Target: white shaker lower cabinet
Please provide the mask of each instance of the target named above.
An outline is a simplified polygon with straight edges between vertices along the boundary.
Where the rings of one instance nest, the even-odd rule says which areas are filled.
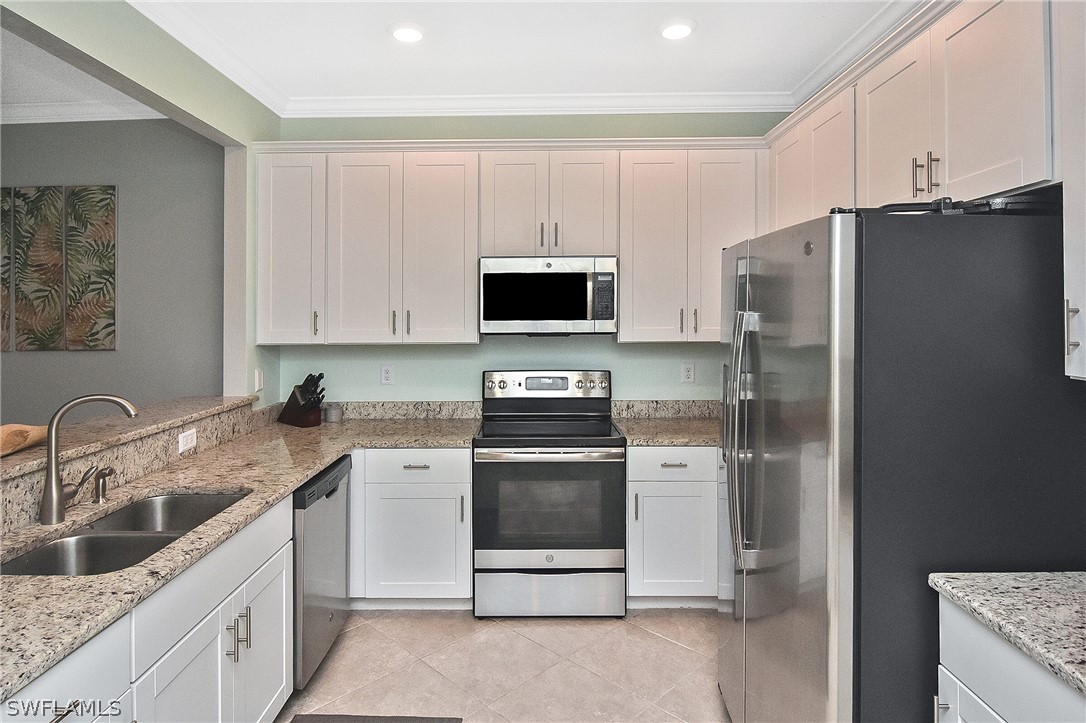
[[[471,598],[471,454],[469,449],[372,449],[365,452],[365,588],[366,598]]]
[[[66,723],[81,723],[89,721],[116,721],[126,723],[133,720],[131,699],[128,695],[129,681],[131,635],[130,618],[125,615],[22,689],[0,704],[0,720],[32,723],[55,720],[66,708],[71,707],[73,711],[63,719]]]
[[[288,497],[142,603],[132,613],[132,686],[135,717],[142,723],[190,721],[205,723],[216,721],[273,721],[293,689],[293,558],[291,501]]]
[[[938,670],[938,694],[934,704],[938,723],[1025,721],[1053,723],[1066,722],[1083,723],[1086,719],[1086,696],[1008,642],[948,599],[939,595],[940,664]]]
[[[717,447],[634,447],[628,449],[628,538],[627,553],[628,591],[630,596],[717,596]]]

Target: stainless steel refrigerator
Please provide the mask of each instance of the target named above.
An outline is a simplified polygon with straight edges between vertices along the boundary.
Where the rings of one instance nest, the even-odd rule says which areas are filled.
[[[721,600],[719,686],[732,721],[931,720],[938,657],[937,600],[925,578],[934,571],[1007,571],[1084,569],[1086,549],[1086,384],[1063,376],[1061,220],[1059,216],[944,214],[911,215],[863,211],[837,213],[745,242],[723,251],[724,399],[723,437],[729,515],[722,517],[721,554],[735,556],[735,602]]]

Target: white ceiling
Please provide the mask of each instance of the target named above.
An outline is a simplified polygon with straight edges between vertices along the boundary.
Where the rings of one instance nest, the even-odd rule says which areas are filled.
[[[27,123],[73,121],[88,121],[163,118],[159,114],[118,91],[6,30],[0,32],[0,120],[4,123]]]
[[[129,0],[130,4],[282,117],[659,112],[708,112],[750,110],[792,110],[920,5],[919,0],[666,2],[590,1],[379,2],[190,0]],[[660,25],[677,16],[693,19],[698,27],[687,40],[670,42],[659,35]],[[412,22],[426,29],[423,41],[406,45],[393,39],[387,29],[396,22]]]

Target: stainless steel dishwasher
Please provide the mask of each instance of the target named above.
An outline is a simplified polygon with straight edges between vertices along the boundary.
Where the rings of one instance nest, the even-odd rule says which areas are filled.
[[[294,492],[294,688],[303,689],[326,654],[342,627],[348,611],[347,578],[348,485],[352,459],[346,454]]]

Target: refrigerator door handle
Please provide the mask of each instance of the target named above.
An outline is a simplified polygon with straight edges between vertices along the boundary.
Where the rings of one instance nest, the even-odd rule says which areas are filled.
[[[739,495],[739,477],[738,473],[741,387],[742,373],[741,369],[746,335],[746,312],[737,311],[733,345],[731,396],[731,404],[729,424],[731,433],[729,441],[731,456],[728,464],[729,500],[729,513],[733,550],[738,568],[745,569],[742,541],[743,540],[741,503]]]

